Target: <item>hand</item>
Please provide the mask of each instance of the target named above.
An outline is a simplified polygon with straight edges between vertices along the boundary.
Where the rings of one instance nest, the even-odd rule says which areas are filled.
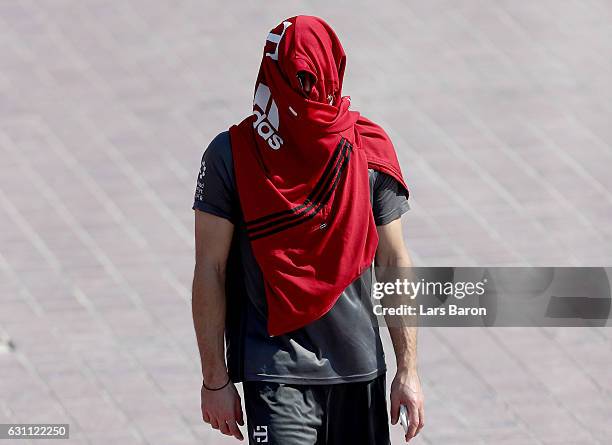
[[[241,399],[234,385],[231,381],[225,388],[217,391],[211,391],[202,387],[201,392],[201,407],[204,422],[209,423],[214,429],[218,429],[222,433],[229,436],[233,436],[239,440],[244,439],[238,425],[243,426],[244,424]]]
[[[416,370],[402,370],[397,372],[391,386],[390,398],[391,406],[391,422],[393,425],[397,424],[399,417],[400,405],[405,405],[408,411],[409,423],[408,431],[405,436],[407,443],[416,436],[424,426],[424,401],[420,381]]]

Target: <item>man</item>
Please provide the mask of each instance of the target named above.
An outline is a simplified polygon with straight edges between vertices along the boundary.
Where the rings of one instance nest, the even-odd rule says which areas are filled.
[[[346,58],[336,34],[322,19],[300,15],[286,20],[269,33],[256,86],[252,116],[215,138],[204,153],[195,198],[196,262],[193,285],[193,317],[203,369],[202,408],[203,420],[222,433],[243,440],[239,425],[244,425],[241,400],[234,384],[243,382],[250,443],[293,445],[326,444],[390,444],[386,402],[384,356],[370,297],[373,277],[372,263],[385,266],[411,266],[403,241],[400,218],[408,209],[408,195],[391,141],[380,127],[349,109],[349,98],[340,96]],[[401,404],[407,407],[409,414],[408,442],[423,426],[423,399],[416,366],[416,328],[390,328],[398,369],[391,387],[391,423],[397,423]]]

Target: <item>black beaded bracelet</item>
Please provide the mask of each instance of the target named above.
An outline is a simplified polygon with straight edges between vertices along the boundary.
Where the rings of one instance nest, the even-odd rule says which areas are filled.
[[[203,388],[209,391],[218,391],[224,388],[231,382],[231,378],[228,377],[228,381],[223,385],[221,387],[215,388],[211,388],[206,385],[203,380]]]

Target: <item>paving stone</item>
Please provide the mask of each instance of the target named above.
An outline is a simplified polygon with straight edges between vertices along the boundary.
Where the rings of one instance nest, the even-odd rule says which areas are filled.
[[[404,218],[405,238],[417,265],[608,265],[612,263],[611,89],[612,11],[607,1],[449,1],[331,2],[243,4],[135,0],[127,3],[25,0],[20,2],[0,1],[0,332],[13,340],[16,351],[0,352],[0,421],[72,423],[71,444],[159,444],[236,443],[201,423],[199,409],[199,365],[189,308],[193,253],[191,201],[202,152],[211,139],[248,113],[264,36],[280,19],[300,11],[325,17],[334,26],[348,53],[345,94],[351,94],[353,106],[384,126],[392,137],[412,192],[412,211]],[[612,335],[609,329],[458,329],[422,328],[420,335],[421,376],[426,390],[427,427],[413,443],[606,444],[612,440],[609,418],[612,390],[610,375]],[[391,381],[394,372],[393,355],[387,333],[383,331]],[[392,427],[393,443],[402,443],[402,427]]]

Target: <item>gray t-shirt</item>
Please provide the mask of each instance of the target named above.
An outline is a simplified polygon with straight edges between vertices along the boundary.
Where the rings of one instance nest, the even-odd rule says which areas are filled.
[[[370,267],[346,289],[329,312],[319,319],[302,328],[280,336],[270,337],[267,331],[266,316],[267,312],[263,278],[246,235],[234,178],[233,164],[229,133],[223,131],[210,144],[203,156],[197,184],[193,209],[228,219],[234,224],[234,235],[228,261],[226,290],[227,306],[226,339],[228,370],[233,381],[268,381],[298,384],[323,384],[368,381],[385,372],[386,368],[382,346],[372,310],[371,291],[373,275]],[[385,225],[398,218],[409,209],[406,193],[393,177],[370,169],[369,173],[372,207],[376,225]]]

